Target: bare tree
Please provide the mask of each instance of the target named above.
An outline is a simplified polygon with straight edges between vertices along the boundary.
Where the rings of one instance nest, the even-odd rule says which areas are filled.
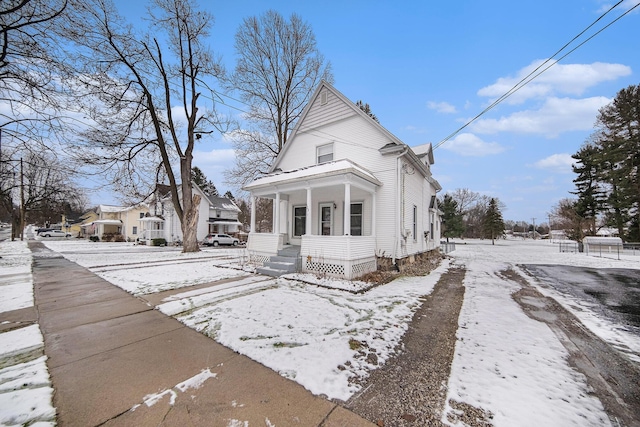
[[[48,152],[36,153],[27,151],[22,153],[14,152],[10,157],[17,158],[17,161],[10,161],[6,158],[2,158],[0,173],[2,177],[0,184],[0,202],[4,210],[10,213],[12,226],[12,239],[23,235],[25,221],[43,218],[59,218],[70,206],[78,209],[86,206],[86,197],[73,181],[73,172],[67,167],[57,160],[55,156]]]
[[[149,7],[149,33],[138,34],[117,12],[110,0],[72,0],[74,13],[69,15],[70,22],[67,37],[76,44],[74,63],[77,76],[76,86],[92,97],[82,111],[96,123],[89,131],[85,132],[86,144],[79,147],[80,159],[109,172],[113,183],[140,197],[150,194],[161,179],[168,181],[175,211],[181,222],[184,252],[199,251],[196,235],[200,197],[192,192],[192,165],[195,143],[206,134],[223,130],[223,122],[217,115],[213,101],[205,108],[203,95],[223,73],[223,69],[210,50],[207,39],[213,18],[210,14],[197,8],[194,0],[151,0]]]
[[[294,13],[288,21],[272,9],[258,17],[250,17],[245,19],[236,33],[235,48],[239,57],[229,85],[239,92],[241,99],[249,105],[249,112],[244,116],[247,126],[233,134],[234,147],[236,151],[236,166],[227,172],[226,181],[230,184],[239,187],[261,175],[267,173],[274,159],[286,144],[288,136],[313,92],[322,79],[333,82],[330,65],[318,51],[314,34],[310,26]]]
[[[585,219],[578,214],[578,201],[574,199],[566,198],[560,200],[557,204],[552,207],[551,214],[554,219],[554,228],[564,231],[566,236],[571,240],[582,241],[584,234]]]
[[[60,89],[57,68],[58,63],[59,40],[54,34],[67,4],[67,0],[1,0],[0,5],[0,152],[2,148],[2,135],[5,139],[5,148],[42,150],[51,147],[53,138],[64,129],[60,115]],[[8,139],[12,143],[12,147],[6,147]]]
[[[466,214],[469,209],[480,200],[481,195],[466,188],[462,189],[458,188],[453,191],[453,193],[450,193],[452,199],[457,203],[458,213],[462,214]]]

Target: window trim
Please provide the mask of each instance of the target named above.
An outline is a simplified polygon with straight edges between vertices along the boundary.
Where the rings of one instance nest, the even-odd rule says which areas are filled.
[[[417,241],[417,233],[418,213],[418,209],[416,205],[413,205],[413,221],[412,228],[413,238],[414,242]]]
[[[333,161],[334,157],[334,146],[333,142],[330,143],[317,146],[316,147],[316,164],[318,165],[328,163]],[[321,154],[319,150],[329,147],[330,149],[330,153]],[[321,162],[321,157],[325,157],[329,156],[330,154],[331,158],[327,160],[322,160]]]

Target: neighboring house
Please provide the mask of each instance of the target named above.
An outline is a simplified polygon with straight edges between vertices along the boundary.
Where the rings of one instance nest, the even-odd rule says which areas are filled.
[[[169,187],[165,185],[158,185],[156,192],[149,200],[149,214],[141,220],[143,227],[140,239],[148,243],[155,238],[163,238],[169,243],[182,241],[183,236],[180,221],[174,209]],[[197,241],[203,240],[208,234],[217,233],[236,234],[242,225],[238,220],[239,209],[232,200],[222,197],[208,196],[193,182],[193,194],[199,194],[201,198],[197,228]]]
[[[436,194],[442,188],[431,175],[430,168],[434,161],[431,143],[412,149],[371,118],[330,84],[322,82],[315,92],[283,149],[276,159],[268,175],[258,179],[243,188],[251,193],[251,232],[248,239],[248,247],[252,261],[265,264],[280,251],[286,249],[299,256],[302,271],[352,279],[376,269],[380,258],[397,265],[400,261],[413,260],[416,255],[438,248],[440,237],[440,214],[436,201]],[[255,225],[255,198],[268,198],[274,201],[273,232],[257,234]]]
[[[79,217],[79,221],[69,225],[68,229],[66,230],[74,236],[79,236],[84,237],[84,233],[86,230],[85,226],[93,221],[98,219],[98,214],[92,210],[85,213]],[[63,223],[67,223],[67,219],[63,216]]]
[[[103,241],[106,235],[114,236],[121,235],[125,241],[133,241],[137,240],[141,231],[141,219],[145,217],[148,213],[148,206],[143,204],[127,207],[107,205],[100,205],[96,211],[97,217],[98,218],[82,226],[86,230],[85,234],[89,236],[94,235],[98,236]]]

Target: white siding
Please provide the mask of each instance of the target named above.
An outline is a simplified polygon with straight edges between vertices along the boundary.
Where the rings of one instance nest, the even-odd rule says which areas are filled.
[[[364,202],[364,235],[372,235],[371,209],[375,209],[376,254],[380,256],[399,258],[435,248],[439,240],[439,219],[436,211],[428,208],[435,190],[419,171],[409,166],[401,175],[399,168],[407,159],[397,160],[398,154],[381,155],[379,149],[394,141],[374,123],[353,110],[353,106],[347,104],[328,90],[327,104],[321,105],[321,95],[316,98],[296,131],[295,138],[288,142],[288,146],[277,166],[284,171],[288,171],[316,165],[316,147],[333,143],[333,160],[348,159],[371,172],[382,184],[376,191],[376,207],[372,206],[371,194],[351,187],[351,202]],[[344,214],[344,187],[332,186],[324,189],[314,188],[312,192],[312,234],[318,235],[318,203],[337,203],[333,211],[334,235],[344,236],[343,222]],[[281,233],[292,233],[292,206],[306,205],[306,194],[296,193],[289,201],[286,211],[287,223]],[[413,209],[416,205],[418,216],[415,237],[413,233]],[[434,217],[434,230],[427,240],[423,234],[430,230],[430,217]],[[311,256],[328,256],[321,245],[316,250],[323,253],[312,253]],[[346,256],[340,252],[345,248],[335,248],[331,256]],[[405,240],[402,235],[405,230],[409,230],[409,234]]]
[[[341,120],[345,118],[356,114],[349,106],[345,104],[332,93],[332,92],[325,89],[328,95],[326,104],[321,104],[321,97],[317,97],[314,103],[308,112],[303,123],[300,123],[300,128],[297,132],[304,132],[310,129],[320,127],[337,120]]]
[[[385,184],[378,189],[376,196],[376,223],[377,251],[376,255],[388,257],[392,257],[394,253],[395,239],[398,227],[396,224],[396,188],[395,181],[396,171],[395,166],[386,171],[376,173],[376,177]],[[393,164],[395,162],[395,156],[391,156]]]
[[[298,132],[295,138],[295,143],[288,147],[284,157],[280,160],[278,167],[284,171],[297,169],[304,167],[316,165],[316,147],[333,142],[334,152],[334,160],[348,159],[371,171],[376,175],[376,171],[388,169],[394,162],[395,156],[382,156],[378,150],[391,141],[363,117],[353,115],[348,118],[329,124],[319,129],[310,129],[305,126],[306,132]]]

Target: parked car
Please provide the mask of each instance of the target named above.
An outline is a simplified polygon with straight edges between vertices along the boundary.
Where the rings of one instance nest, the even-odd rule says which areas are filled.
[[[50,228],[38,228],[36,229],[35,230],[36,234],[39,235],[42,233],[53,230]]]
[[[40,236],[45,237],[71,237],[71,234],[63,231],[61,230],[46,230],[48,231],[43,231],[39,233]]]
[[[231,245],[235,246],[239,245],[239,240],[228,235],[224,234],[211,234],[204,237],[203,244],[208,246]]]

